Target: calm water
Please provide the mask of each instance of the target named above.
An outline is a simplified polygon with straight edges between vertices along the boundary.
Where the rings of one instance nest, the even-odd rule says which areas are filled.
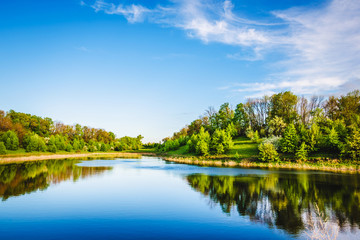
[[[338,239],[360,239],[360,175],[333,174],[317,172],[201,167],[167,163],[157,158],[145,157],[141,159],[92,160],[56,160],[19,164],[0,165],[0,239],[7,239],[179,239],[280,239],[305,238],[309,235],[322,234],[338,234]],[[325,224],[325,229],[320,230],[317,226],[321,223]],[[328,221],[320,221],[321,217]]]

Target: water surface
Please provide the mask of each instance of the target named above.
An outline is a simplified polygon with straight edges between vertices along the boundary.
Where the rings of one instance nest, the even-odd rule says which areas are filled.
[[[0,165],[0,239],[76,239],[80,238],[97,239],[301,239],[318,234],[337,234],[339,239],[360,239],[359,229],[360,223],[360,175],[355,175],[308,171],[265,170],[259,169],[204,167],[169,163],[158,158],[144,157],[140,159],[91,160],[54,160],[17,164]],[[321,223],[325,225],[324,229],[316,228]]]

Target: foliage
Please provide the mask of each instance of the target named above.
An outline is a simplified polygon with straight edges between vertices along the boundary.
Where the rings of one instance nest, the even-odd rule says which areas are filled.
[[[268,131],[270,136],[272,135],[277,136],[282,136],[285,130],[287,125],[281,117],[275,116],[274,118],[269,121],[268,127]]]
[[[281,151],[285,153],[295,153],[295,151],[298,145],[298,141],[299,141],[298,137],[294,124],[289,124],[284,133],[284,135],[281,141]]]
[[[306,142],[302,142],[302,143],[298,149],[296,151],[296,155],[295,153],[296,159],[303,161],[306,161],[308,158],[308,154],[307,147],[305,143]]]
[[[276,116],[284,120],[284,122],[288,124],[292,123],[296,120],[298,115],[296,110],[296,106],[298,101],[298,97],[292,93],[288,91],[284,92],[283,92],[276,94],[274,94],[271,98],[271,108],[270,115],[274,117]]]
[[[211,150],[216,154],[222,154],[228,151],[233,145],[231,134],[228,131],[222,130],[217,129],[212,136],[211,145]]]
[[[5,145],[3,142],[0,142],[0,154],[6,154],[7,153]]]
[[[2,135],[1,140],[3,142],[4,142],[6,149],[11,150],[17,150],[19,146],[19,140],[16,133],[13,131],[9,130]]]
[[[194,152],[201,155],[209,155],[210,153],[210,144],[211,138],[209,132],[205,131],[203,127],[202,127],[199,132],[198,134],[193,134],[187,144],[189,146],[189,150],[190,152]]]
[[[281,145],[282,137],[276,136],[273,136],[263,139],[262,143],[264,144],[269,143],[273,145],[277,151],[280,150]]]
[[[270,143],[261,143],[258,148],[259,150],[259,159],[262,161],[266,162],[277,161],[279,160],[279,156],[277,151],[276,150],[274,145]]]
[[[26,149],[27,152],[31,152],[35,151],[44,152],[47,150],[46,145],[44,139],[39,136],[40,135],[34,134],[33,135],[29,137],[29,141],[27,146]]]
[[[355,160],[360,160],[360,132],[356,129],[355,128],[352,132],[352,133],[347,140],[347,146],[348,146],[345,153],[350,155],[351,158]]]
[[[250,128],[249,127],[246,131],[246,136],[251,139],[251,141],[255,143],[259,141],[260,138],[257,129],[255,132]]]

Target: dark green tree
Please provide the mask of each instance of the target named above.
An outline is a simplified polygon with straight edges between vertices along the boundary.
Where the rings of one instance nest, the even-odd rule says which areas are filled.
[[[5,145],[3,142],[0,142],[0,154],[3,155],[7,153]]]
[[[295,128],[294,124],[290,123],[285,130],[284,135],[281,141],[281,151],[285,153],[295,153],[296,150],[299,143],[299,141],[296,129]]]
[[[1,141],[4,142],[6,149],[11,150],[17,150],[19,146],[19,140],[16,133],[13,131],[10,130],[6,132],[2,135]]]

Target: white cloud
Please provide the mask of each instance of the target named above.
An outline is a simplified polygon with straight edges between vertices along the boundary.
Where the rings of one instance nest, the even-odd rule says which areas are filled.
[[[111,14],[122,15],[131,23],[142,22],[144,19],[146,14],[148,14],[152,12],[151,10],[147,8],[140,5],[130,4],[132,5],[125,6],[121,4],[117,5],[110,3],[105,2],[102,0],[98,0],[92,5],[92,9],[93,7],[97,13],[99,11],[103,11],[107,14]]]
[[[285,56],[283,60],[275,63],[279,70],[275,71],[269,76],[270,80],[262,82],[232,86],[233,90],[255,94],[274,92],[284,90],[291,90],[299,94],[323,93],[340,89],[347,91],[353,89],[346,89],[355,85],[350,83],[360,78],[360,0],[333,0],[329,2],[325,2],[322,6],[309,8],[304,7],[271,12],[279,20],[268,23],[250,20],[240,16],[240,12],[235,13],[232,2],[228,0],[222,2],[199,0],[173,0],[166,6],[158,6],[152,9],[139,5],[116,5],[99,0],[92,7],[97,11],[102,11],[108,14],[117,14],[122,15],[131,23],[147,20],[154,23],[164,24],[168,26],[183,29],[189,37],[199,39],[205,43],[216,42],[239,47],[240,52],[230,54],[226,57],[238,60],[254,61],[264,59],[264,52],[272,51],[279,52]]]

